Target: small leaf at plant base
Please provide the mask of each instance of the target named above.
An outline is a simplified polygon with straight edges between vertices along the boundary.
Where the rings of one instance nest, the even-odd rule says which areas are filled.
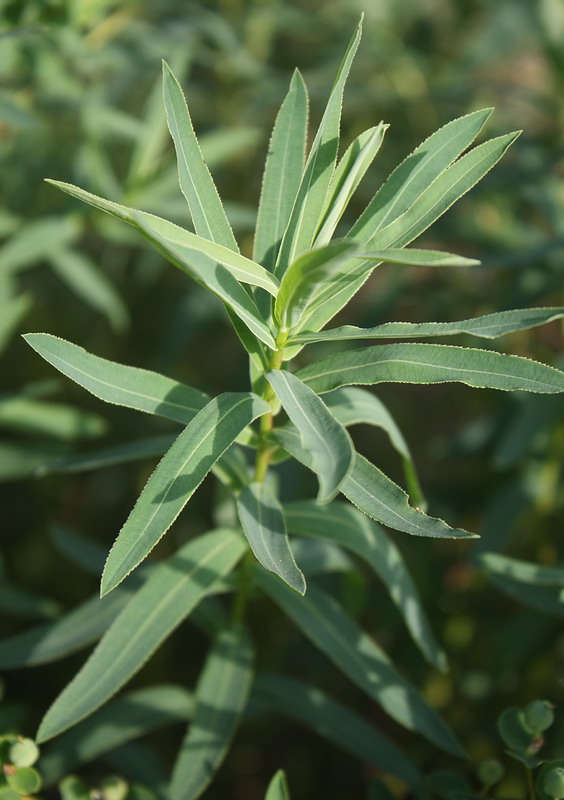
[[[30,739],[22,737],[18,737],[17,741],[13,743],[9,749],[9,761],[18,767],[29,767],[33,766],[39,757],[39,749],[34,741]]]
[[[269,784],[264,800],[290,800],[290,796],[286,776],[283,770],[279,770],[273,777]]]
[[[8,768],[9,765],[5,765],[4,770],[5,777],[9,787],[21,795],[30,795],[39,791],[42,785],[42,780],[38,771],[32,767],[12,767]]]
[[[351,470],[355,455],[353,444],[346,430],[335,418],[321,399],[295,376],[283,370],[271,370],[266,376],[276,393],[290,419],[299,431],[304,448],[311,454],[312,469],[318,475],[319,483],[318,503],[330,502]]]
[[[509,749],[522,756],[529,756],[534,754],[535,748],[535,734],[527,725],[525,721],[523,710],[515,707],[504,710],[497,720],[497,726],[501,737]]]
[[[109,776],[102,780],[99,785],[99,789],[103,796],[104,800],[126,800],[129,790],[129,785],[124,779],[118,776]]]
[[[524,711],[524,722],[538,737],[554,723],[554,706],[549,702],[545,700],[535,700],[525,706]]]
[[[304,575],[297,565],[290,546],[284,520],[282,508],[269,484],[264,481],[249,484],[238,497],[237,504],[240,520],[254,555],[264,568],[276,574],[290,586],[301,594],[305,594],[306,586]]]
[[[170,527],[217,460],[247,425],[254,419],[270,410],[268,404],[251,393],[226,393],[214,399],[191,421],[159,463],[138,499],[110,552],[102,578],[101,592],[102,596],[116,587],[135,567],[139,565]]]
[[[535,785],[538,800],[561,800],[564,796],[564,759],[554,759],[544,763],[536,778]]]
[[[486,791],[500,781],[505,776],[505,769],[502,763],[496,759],[486,759],[480,763],[478,770],[478,778],[486,788]]]
[[[89,789],[81,779],[73,775],[68,775],[60,781],[58,788],[61,796],[61,800],[91,800],[91,794]]]

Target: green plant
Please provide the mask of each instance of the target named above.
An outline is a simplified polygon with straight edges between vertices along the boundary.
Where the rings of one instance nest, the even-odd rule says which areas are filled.
[[[518,135],[513,133],[490,140],[465,153],[490,115],[489,108],[454,120],[425,141],[392,174],[348,232],[334,240],[347,205],[380,148],[387,128],[383,123],[357,136],[337,164],[340,118],[344,86],[360,39],[360,25],[346,54],[306,161],[307,91],[296,71],[273,130],[264,174],[252,259],[241,254],[200,150],[179,84],[165,64],[164,92],[170,130],[176,147],[181,188],[189,207],[194,233],[156,216],[103,199],[71,185],[55,182],[62,190],[132,225],[168,260],[221,300],[250,360],[251,392],[227,392],[214,398],[162,375],[106,361],[49,334],[27,334],[27,343],[64,374],[108,402],[167,417],[186,426],[168,450],[162,439],[152,450],[166,452],[144,489],[109,554],[102,577],[102,597],[52,624],[47,642],[44,635],[18,643],[35,663],[56,658],[103,637],[93,654],[45,715],[38,734],[39,742],[59,735],[60,751],[84,742],[90,715],[123,713],[123,698],[111,699],[176,627],[191,615],[213,638],[193,699],[184,695],[175,718],[193,718],[176,762],[169,793],[174,800],[199,797],[221,763],[250,700],[294,716],[423,793],[420,771],[395,743],[320,690],[279,675],[254,673],[254,645],[247,625],[252,601],[264,592],[344,674],[401,725],[415,731],[446,752],[460,756],[465,753],[449,728],[381,649],[329,593],[308,576],[337,569],[346,549],[363,558],[382,578],[426,660],[442,670],[446,665],[400,553],[377,523],[414,535],[465,540],[474,535],[424,513],[425,503],[408,447],[388,411],[374,395],[353,386],[386,382],[419,383],[459,382],[476,387],[551,393],[564,391],[564,372],[527,359],[486,350],[448,345],[397,343],[337,352],[291,372],[284,368],[310,344],[386,338],[405,339],[464,334],[490,339],[564,316],[563,307],[506,311],[454,323],[387,323],[365,329],[348,326],[322,330],[362,286],[381,262],[428,267],[469,267],[477,262],[451,254],[406,247],[492,168]],[[228,491],[229,524],[188,541],[170,560],[142,564],[211,470]],[[346,426],[363,421],[383,428],[403,459],[409,496],[356,450]],[[281,503],[274,467],[290,457],[314,471],[320,484],[316,500]],[[175,716],[155,686],[152,710],[161,722]],[[267,796],[286,796],[285,781],[277,777]],[[231,614],[216,596],[232,594]],[[8,646],[17,662],[18,650],[13,640]],[[334,501],[340,491],[351,504]],[[303,539],[289,542],[288,531]],[[146,719],[152,704],[145,698]]]

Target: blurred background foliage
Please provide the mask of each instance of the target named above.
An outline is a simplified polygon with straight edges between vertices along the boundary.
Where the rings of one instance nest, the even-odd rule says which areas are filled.
[[[382,266],[338,321],[372,326],[385,321],[455,320],[508,308],[563,304],[564,232],[564,3],[560,0],[292,0],[225,0],[179,3],[174,0],[0,0],[0,345],[2,352],[0,411],[0,492],[3,512],[0,601],[2,637],[55,617],[95,593],[98,579],[70,563],[52,524],[65,524],[108,549],[156,461],[153,456],[94,470],[85,453],[104,463],[112,447],[140,440],[148,453],[155,439],[174,432],[166,421],[105,406],[55,374],[17,335],[38,330],[62,336],[103,357],[159,371],[210,392],[247,388],[247,364],[219,303],[168,265],[128,230],[43,183],[44,176],[72,182],[105,196],[188,224],[161,101],[160,60],[166,58],[183,81],[195,124],[243,251],[249,254],[262,167],[273,120],[295,65],[302,70],[312,97],[311,120],[316,123],[348,39],[362,10],[366,14],[364,38],[344,97],[343,144],[381,119],[392,124],[380,154],[352,206],[358,214],[392,168],[439,125],[476,108],[496,106],[486,134],[525,131],[499,166],[417,243],[483,259],[480,268],[449,271]],[[400,424],[414,452],[433,515],[482,534],[478,543],[434,542],[393,534],[410,564],[451,667],[446,676],[430,670],[412,646],[382,586],[358,570],[327,578],[346,604],[448,719],[475,761],[501,754],[494,718],[504,707],[544,696],[557,704],[557,724],[549,741],[551,757],[564,757],[564,717],[560,679],[564,657],[562,581],[519,580],[491,553],[554,567],[564,559],[562,541],[564,424],[561,397],[512,396],[455,385],[421,387],[394,385],[377,390]],[[273,771],[285,767],[295,799],[363,797],[370,768],[284,718],[256,714],[240,734],[209,798],[260,798]],[[363,703],[330,665],[265,603],[253,619],[263,666],[320,685],[390,733],[425,771],[456,768],[471,775],[474,767],[455,764]],[[5,691],[0,707],[0,729],[18,729],[32,736],[43,712],[83,661],[81,653],[53,665],[4,672]],[[151,785],[140,764],[167,771],[182,734],[181,724],[157,734],[84,768],[85,779],[94,784],[108,768]],[[200,631],[182,628],[136,677],[133,688],[160,681],[193,686],[205,652]],[[562,366],[562,325],[555,323],[503,339],[503,350]],[[211,526],[209,499],[216,490],[210,479],[156,554]],[[383,435],[371,428],[353,432],[363,451],[401,483],[401,467]],[[524,797],[519,765],[509,766],[499,795]],[[308,477],[284,483],[287,496],[300,497]]]

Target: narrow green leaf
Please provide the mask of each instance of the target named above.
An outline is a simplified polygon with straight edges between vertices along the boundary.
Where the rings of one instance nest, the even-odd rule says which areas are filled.
[[[254,648],[247,632],[242,625],[231,625],[218,635],[207,658],[196,688],[194,718],[179,752],[174,768],[170,788],[170,800],[196,800],[209,784],[225,756],[247,704],[253,675]]]
[[[321,215],[321,223],[315,238],[315,247],[320,247],[329,243],[340,220],[352,196],[356,190],[381,147],[385,133],[389,126],[380,121],[378,126],[369,129],[358,136],[349,146],[337,166],[332,178]]]
[[[305,576],[331,572],[354,572],[356,568],[352,559],[338,546],[327,541],[292,537],[292,550]]]
[[[508,391],[525,391],[541,393],[555,393],[564,391],[564,373],[554,368],[526,358],[489,351],[445,345],[409,343],[401,344],[381,345],[343,352],[320,360],[314,364],[298,371],[297,376],[315,392],[321,393],[350,384],[376,384],[382,382],[397,382],[419,384],[458,382],[474,387],[498,389]]]
[[[344,88],[361,36],[362,18],[348,47],[338,73],[318,130],[311,148],[286,230],[283,237],[276,267],[277,274],[281,276],[289,265],[302,253],[310,248],[319,223],[329,185],[334,171],[338,149],[340,120]]]
[[[29,311],[32,305],[32,298],[28,295],[19,295],[21,296],[8,300],[10,301],[0,303],[0,352],[2,352],[8,343],[21,321]]]
[[[194,700],[192,694],[182,687],[167,684],[141,688],[114,699],[93,715],[59,737],[43,751],[38,767],[48,787],[77,766],[89,763],[103,754],[152,731],[177,722],[183,722],[192,717],[194,709]]]
[[[442,520],[428,516],[420,510],[409,505],[406,493],[376,467],[356,452],[353,469],[341,486],[342,493],[362,512],[391,528],[420,536],[446,538],[475,538],[475,535],[461,529],[452,528]],[[312,470],[311,455],[301,446],[299,432],[286,427],[273,430],[270,438],[281,446],[295,458]]]
[[[194,130],[184,95],[180,86],[167,63],[163,61],[163,91],[169,129],[174,141],[177,157],[180,184],[182,192],[187,200],[195,230],[201,236],[212,241],[221,243],[233,251],[238,251],[238,247],[227,219],[217,190],[202,155]]]
[[[307,130],[308,104],[307,90],[300,73],[296,70],[291,80],[289,90],[277,116],[270,140],[263,178],[257,220],[253,256],[254,261],[261,264],[270,271],[274,271],[280,243],[290,216],[303,173]]]
[[[292,717],[355,757],[366,762],[375,768],[394,775],[404,781],[420,795],[422,788],[422,776],[412,762],[399,748],[377,729],[346,707],[334,700],[318,688],[277,674],[266,673],[257,675],[253,688],[252,701],[268,709]]]
[[[362,253],[357,257],[393,264],[423,267],[460,267],[475,266],[480,264],[479,260],[463,257],[458,255],[440,251],[402,248],[397,249],[393,248],[380,250],[370,250]]]
[[[91,714],[112,696],[136,673],[170,633],[184,620],[213,587],[214,583],[228,574],[244,552],[246,546],[244,540],[232,530],[217,530],[192,540],[167,561],[160,564],[115,620],[83,667],[50,708],[44,718],[37,735],[37,741],[44,741],[57,735]]]
[[[76,440],[98,438],[106,432],[108,427],[105,419],[96,414],[69,405],[36,399],[21,394],[0,400],[0,426],[27,434],[37,434],[51,437],[64,441],[72,442]]]
[[[49,334],[31,333],[23,337],[32,348],[57,369],[99,398],[107,402],[167,417],[186,424],[205,406],[209,398],[204,393],[154,372],[119,364],[96,356],[76,345]]]
[[[267,375],[267,379],[275,391],[290,419],[299,430],[303,445],[311,455],[312,467],[319,479],[318,503],[329,502],[335,495],[350,472],[354,461],[354,450],[352,442],[346,430],[333,416],[321,399],[292,374],[282,370],[272,370]]]
[[[330,279],[339,274],[346,259],[356,247],[354,242],[341,241],[333,243],[307,252],[302,255],[288,267],[282,278],[274,309],[275,318],[283,331],[290,330],[295,327],[303,320],[305,311]]]
[[[326,594],[314,584],[310,583],[307,594],[302,598],[267,572],[254,570],[253,575],[260,586],[280,607],[315,645],[355,684],[386,711],[396,721],[408,729],[417,731],[443,750],[455,755],[465,756],[460,746],[452,733],[441,719],[421,697],[415,688],[404,678],[370,636],[358,627],[333,598]]]
[[[249,484],[240,494],[237,501],[239,517],[245,534],[255,556],[264,568],[276,574],[290,586],[301,594],[305,594],[306,586],[304,575],[297,565],[287,535],[282,508],[269,484],[263,481]]]
[[[10,615],[26,619],[44,620],[56,618],[61,613],[61,605],[53,599],[43,595],[38,594],[8,580],[4,575],[0,573],[0,610]]]
[[[437,322],[419,323],[397,322],[384,323],[373,328],[360,328],[352,326],[345,326],[315,333],[303,332],[289,337],[287,345],[304,344],[323,341],[337,341],[357,339],[386,338],[419,338],[468,334],[487,339],[494,339],[514,332],[539,326],[564,317],[564,307],[520,309],[498,312],[471,319],[445,323]]]
[[[287,503],[284,508],[286,523],[291,532],[304,536],[310,536],[334,542],[352,551],[365,560],[381,578],[399,610],[412,637],[427,660],[442,672],[447,670],[446,656],[433,634],[417,591],[400,551],[381,528],[351,506],[336,502],[323,507],[310,501]]]
[[[283,770],[279,770],[273,777],[270,782],[265,796],[265,800],[290,800],[290,795],[285,774]]]
[[[269,405],[251,393],[225,393],[210,401],[206,407],[191,421],[159,463],[142,492],[111,550],[102,576],[101,595],[106,594],[118,585],[148,554],[172,524],[219,457],[232,443],[245,426],[258,416],[271,410]]]
[[[516,581],[538,586],[554,586],[564,588],[564,566],[545,566],[505,556],[491,552],[483,552],[477,559],[480,565],[485,568],[488,573],[498,575],[512,579]]]
[[[429,137],[406,158],[392,173],[376,194],[348,235],[367,242],[381,229],[408,210],[418,198],[438,176],[442,174],[474,140],[491,114],[493,109],[489,108],[474,112],[449,122]]]

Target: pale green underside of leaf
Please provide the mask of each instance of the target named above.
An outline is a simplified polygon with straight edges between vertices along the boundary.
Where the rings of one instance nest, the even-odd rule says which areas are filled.
[[[289,265],[302,253],[310,248],[319,223],[328,188],[334,171],[338,151],[340,120],[344,88],[352,62],[360,41],[362,26],[362,19],[350,42],[340,67],[324,113],[307,159],[303,175],[281,245],[275,272],[281,277]]]
[[[252,701],[278,713],[290,716],[359,759],[379,770],[395,775],[420,793],[423,787],[422,776],[412,762],[392,741],[354,712],[333,699],[318,688],[281,675],[265,673],[257,675],[253,688]]]
[[[265,796],[265,800],[290,800],[290,795],[285,774],[282,770],[278,770],[273,777],[270,782]]]
[[[360,510],[369,516],[393,529],[420,536],[446,538],[475,538],[475,535],[461,529],[452,528],[442,520],[432,517],[409,505],[407,494],[393,482],[387,476],[357,452],[351,473],[341,485],[341,492]],[[289,428],[282,428],[273,430],[271,438],[304,465],[311,469],[311,457],[301,444],[298,432]]]
[[[188,203],[195,230],[201,236],[212,241],[221,243],[233,251],[238,251],[238,246],[224,211],[219,195],[201,152],[182,90],[169,65],[163,61],[163,92],[168,125],[176,150],[180,187]]]
[[[379,526],[351,506],[335,502],[327,506],[319,506],[309,500],[287,504],[284,511],[287,526],[291,532],[304,536],[310,536],[334,542],[363,558],[381,578],[404,619],[412,637],[429,663],[442,671],[447,669],[446,655],[434,637],[419,596],[400,551]]]
[[[564,392],[564,373],[554,368],[526,358],[489,351],[448,345],[408,343],[402,344],[381,345],[343,352],[320,360],[314,364],[298,371],[297,376],[318,394],[350,384],[375,384],[385,382],[396,382],[418,384],[429,384],[449,382],[458,382],[472,387],[497,389],[507,391],[524,391],[542,393]]]
[[[248,701],[253,675],[254,648],[248,634],[242,625],[234,625],[219,634],[207,658],[196,689],[194,717],[178,755],[173,772],[170,789],[170,800],[196,800],[202,793],[222,763]]]
[[[460,756],[464,755],[456,739],[442,720],[425,702],[414,687],[401,675],[371,637],[359,628],[334,599],[311,582],[307,593],[302,599],[282,583],[268,573],[253,570],[254,578],[260,585],[313,643],[354,683],[400,724],[410,730],[416,731],[447,752]]]
[[[170,527],[217,460],[246,426],[254,419],[270,410],[269,405],[252,393],[225,393],[210,401],[207,406],[194,417],[159,463],[143,490],[111,550],[102,576],[101,595],[105,594],[117,586],[148,554]]]
[[[307,90],[300,73],[296,70],[291,80],[289,90],[277,116],[270,140],[263,178],[257,220],[254,244],[253,260],[273,272],[277,259],[279,246],[287,224],[303,173],[307,130],[308,108]]]
[[[315,237],[314,246],[319,247],[329,243],[340,220],[351,198],[381,147],[385,133],[389,126],[380,121],[379,125],[361,133],[349,146],[340,160],[333,175],[321,214],[319,229]]]
[[[38,765],[46,786],[51,785],[77,766],[89,763],[101,755],[154,730],[189,719],[193,716],[194,702],[193,695],[181,686],[163,684],[141,688],[114,699],[96,713],[59,737],[44,750]]]
[[[354,461],[354,450],[352,442],[345,428],[335,418],[321,399],[292,374],[282,370],[271,370],[266,376],[290,419],[299,431],[304,448],[310,453],[312,467],[319,480],[318,502],[323,503],[329,502],[335,495],[350,472]]]
[[[50,708],[42,721],[37,736],[38,742],[50,739],[86,717],[106,702],[136,673],[159,646],[213,588],[214,583],[229,573],[247,548],[244,541],[235,531],[219,530],[201,536],[185,545],[169,560],[159,565],[115,620],[83,667]]]
[[[360,328],[353,326],[345,326],[315,333],[304,332],[288,338],[288,346],[316,342],[379,338],[419,338],[468,334],[487,339],[494,339],[518,331],[536,327],[564,317],[564,307],[520,309],[498,312],[475,318],[453,322],[432,322],[424,323],[390,322],[371,328]]]
[[[358,258],[369,258],[373,260],[392,264],[422,267],[462,267],[475,266],[480,264],[479,260],[464,257],[447,252],[412,248],[393,248],[378,250],[369,249]]]
[[[462,196],[472,188],[499,160],[518,135],[514,133],[490,140],[468,152],[441,174],[419,195],[411,200],[413,204],[396,219],[374,235],[372,226],[365,230],[354,228],[350,231],[349,236],[366,245],[366,249],[380,250],[405,247],[422,233]],[[351,260],[350,269],[343,268],[343,276],[329,282],[317,300],[312,313],[300,328],[315,331],[319,330],[349,301],[368,278],[375,266],[374,262],[357,264],[358,259]]]
[[[282,508],[269,484],[264,481],[249,484],[240,494],[237,501],[238,512],[242,527],[255,557],[264,568],[276,574],[289,585],[301,594],[305,594],[306,586],[304,575],[297,565],[289,543]]]

